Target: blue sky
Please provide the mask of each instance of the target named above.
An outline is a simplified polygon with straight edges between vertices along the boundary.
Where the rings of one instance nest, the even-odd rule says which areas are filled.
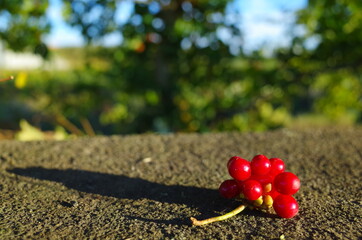
[[[294,20],[294,16],[293,11],[300,9],[306,6],[308,0],[236,0],[229,5],[228,12],[232,15],[237,16],[237,20],[244,33],[244,41],[243,46],[246,51],[251,51],[266,45],[272,48],[276,46],[284,46],[289,44],[290,40],[288,33],[288,27]],[[50,6],[48,10],[48,15],[53,26],[51,33],[45,37],[45,41],[52,47],[82,46],[83,42],[81,34],[77,30],[66,25],[62,19],[61,6],[61,0],[50,0]],[[116,14],[117,22],[126,21],[132,10],[132,0],[124,0],[119,2]],[[116,45],[122,40],[122,36],[118,33],[107,36],[102,42],[106,45]]]

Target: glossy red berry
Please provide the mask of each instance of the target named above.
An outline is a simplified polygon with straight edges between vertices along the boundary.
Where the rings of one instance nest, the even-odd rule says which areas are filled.
[[[256,155],[252,160],[250,164],[251,165],[252,175],[264,175],[269,173],[271,166],[269,159],[266,156],[262,155]]]
[[[263,186],[269,183],[272,183],[273,179],[271,175],[267,174],[268,175],[252,175],[249,179],[255,180],[262,184]]]
[[[284,172],[285,168],[285,165],[283,160],[279,158],[271,158],[270,161],[271,165],[270,172],[269,174],[273,176],[275,176],[279,174],[280,173]]]
[[[277,191],[282,194],[291,195],[295,194],[299,189],[300,187],[300,181],[298,177],[294,174],[290,172],[284,172],[277,175],[274,180],[274,184],[273,185],[276,190]]]
[[[242,192],[245,198],[249,200],[255,200],[259,198],[262,194],[262,188],[261,184],[257,181],[255,180],[249,179],[245,181],[244,180],[243,185]]]
[[[270,191],[264,195],[269,195],[274,199],[281,194],[275,190],[276,189],[272,187],[271,191]]]
[[[251,174],[251,170],[250,163],[246,160],[242,158],[235,156],[231,158],[228,163],[228,169],[230,176],[237,180],[241,181],[245,180],[249,178]]]
[[[237,196],[240,192],[239,187],[236,181],[234,180],[224,180],[226,181],[222,182],[219,188],[219,193],[225,198],[233,198]]]
[[[228,160],[227,167],[228,169],[229,167],[231,163],[231,162],[235,161],[235,159],[241,158],[237,156],[234,156],[232,157]]]
[[[298,212],[299,207],[297,201],[292,197],[293,196],[280,194],[280,195],[275,198],[273,202],[273,207],[275,211],[280,217],[285,218],[291,218],[295,216]]]

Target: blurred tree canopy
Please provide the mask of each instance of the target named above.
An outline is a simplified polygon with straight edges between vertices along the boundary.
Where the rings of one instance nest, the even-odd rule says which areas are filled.
[[[285,55],[290,58],[290,65],[298,70],[299,74],[304,77],[308,87],[309,100],[312,104],[311,108],[314,112],[321,113],[334,120],[342,119],[351,122],[361,122],[362,114],[362,81],[361,77],[362,69],[362,49],[359,47],[362,42],[362,29],[359,27],[362,23],[362,2],[357,0],[336,0],[330,1],[326,0],[320,1],[314,0],[310,0],[307,8],[300,11],[298,15],[298,19],[297,23],[305,27],[305,34],[300,37],[296,37],[290,50],[294,52]],[[312,48],[308,47],[309,42],[315,42],[316,46]]]
[[[362,4],[360,0],[310,0],[307,7],[297,13],[297,20],[294,27],[302,30],[294,34],[291,46],[275,50],[274,55],[267,58],[261,49],[246,56],[243,51],[243,35],[237,24],[239,19],[230,17],[226,10],[229,0],[173,0],[135,2],[131,16],[124,22],[117,20],[116,12],[122,2],[107,0],[74,0],[64,2],[64,12],[67,22],[80,30],[87,43],[87,67],[71,72],[38,74],[39,79],[46,78],[51,81],[34,81],[23,90],[24,98],[31,96],[31,107],[56,118],[80,123],[84,119],[89,119],[97,131],[105,133],[129,133],[153,131],[163,132],[176,131],[199,131],[238,130],[243,131],[271,129],[287,125],[296,116],[303,114],[321,115],[333,122],[357,123],[362,121],[362,85],[361,81],[362,55],[359,46],[362,42],[361,16]],[[10,0],[0,2],[0,14],[10,15],[9,25],[0,29],[0,37],[11,48],[20,50],[28,46],[38,49],[46,49],[40,37],[50,29],[45,17],[46,1],[30,1],[26,4],[17,4]],[[113,32],[123,33],[123,43],[113,48],[91,47],[104,37]],[[33,37],[22,39],[24,35]]]
[[[136,118],[140,120],[134,128],[138,131],[145,131],[153,129],[168,131],[187,130],[200,130],[200,121],[214,121],[220,113],[218,99],[222,97],[222,86],[215,88],[214,84],[232,82],[231,76],[236,72],[228,66],[233,57],[228,48],[235,47],[219,40],[216,32],[222,29],[231,33],[231,37],[235,39],[242,37],[234,22],[226,23],[224,10],[228,1],[153,1],[145,3],[136,4],[134,11],[128,21],[121,24],[116,22],[114,16],[115,4],[111,1],[74,1],[68,4],[68,22],[80,28],[88,42],[94,41],[108,33],[118,30],[122,32],[125,42],[108,57],[113,60],[111,71],[113,82],[116,88],[133,94],[133,96],[114,92],[112,101],[117,102],[100,118],[106,123],[116,123],[124,120],[134,124]],[[96,11],[101,17],[100,21],[89,21],[90,17],[86,17],[87,13],[91,14]],[[191,101],[189,94],[196,94],[197,102]],[[200,93],[194,93],[196,87]]]
[[[16,51],[31,50],[35,53],[39,54],[44,57],[48,57],[48,50],[46,45],[42,41],[43,34],[49,32],[50,26],[48,19],[45,15],[48,5],[48,1],[41,0],[31,1],[9,0],[0,0],[0,39],[8,47]]]

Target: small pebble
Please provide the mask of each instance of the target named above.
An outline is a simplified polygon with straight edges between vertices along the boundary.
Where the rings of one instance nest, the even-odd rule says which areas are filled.
[[[145,158],[141,161],[145,163],[150,163],[152,160],[152,158],[148,157],[146,158]]]

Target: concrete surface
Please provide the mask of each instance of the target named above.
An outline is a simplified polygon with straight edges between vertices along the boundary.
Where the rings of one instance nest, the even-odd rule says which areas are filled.
[[[361,186],[362,152],[362,129],[358,128],[332,129],[282,130],[259,133],[175,134],[171,135],[139,135],[83,138],[66,141],[44,141],[32,142],[0,141],[0,239],[278,239],[282,234],[287,239],[361,239],[362,235],[362,192]],[[298,175],[302,184],[301,189],[295,196],[300,206],[300,213],[292,219],[284,219],[249,209],[228,220],[199,227],[190,226],[190,216],[201,219],[225,213],[238,206],[239,202],[220,198],[217,189],[219,184],[228,177],[226,163],[231,156],[237,155],[250,159],[257,154],[263,154],[269,157],[278,157],[284,159],[288,170]]]

